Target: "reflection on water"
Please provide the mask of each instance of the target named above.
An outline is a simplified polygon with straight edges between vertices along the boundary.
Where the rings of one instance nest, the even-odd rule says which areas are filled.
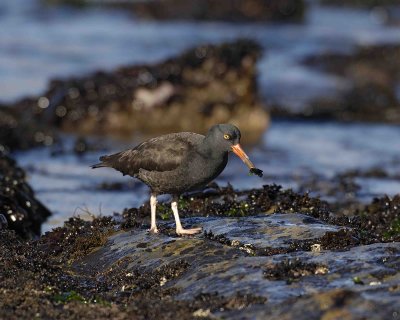
[[[383,168],[390,174],[398,174],[400,170],[400,139],[400,127],[377,125],[352,125],[329,123],[274,122],[261,143],[248,152],[254,163],[266,173],[265,177],[261,179],[255,176],[249,176],[247,169],[239,159],[232,155],[226,169],[216,181],[222,185],[230,183],[237,189],[246,189],[274,183],[297,189],[300,180],[314,173],[323,178],[330,178],[349,169],[369,169],[373,167]],[[73,213],[84,215],[86,211],[96,214],[109,215],[122,209],[140,205],[149,198],[147,186],[129,177],[124,177],[117,171],[110,169],[101,169],[93,170],[88,167],[97,161],[99,155],[120,150],[128,146],[111,144],[107,151],[88,153],[81,157],[68,154],[51,157],[47,149],[24,152],[17,155],[18,162],[28,170],[32,187],[36,190],[37,197],[45,203],[54,214],[43,228],[44,232],[60,224]],[[392,195],[400,191],[400,180],[372,178],[363,178],[356,181],[361,185],[360,200],[369,201],[373,197],[386,193]],[[99,190],[99,186],[105,182],[109,183],[120,182],[125,186],[120,190],[111,191]]]
[[[249,37],[258,40],[266,49],[266,53],[259,63],[261,92],[270,102],[277,102],[294,107],[300,106],[312,96],[331,93],[346,87],[347,83],[335,77],[321,74],[300,65],[298,61],[308,54],[329,50],[349,51],[357,44],[365,44],[400,40],[399,28],[385,26],[375,15],[366,10],[336,9],[311,5],[304,24],[241,24],[198,22],[159,22],[139,21],[124,11],[98,8],[77,9],[60,6],[43,6],[39,0],[3,0],[0,4],[0,17],[2,25],[0,29],[0,101],[10,101],[27,94],[38,94],[44,89],[49,78],[83,74],[98,69],[111,69],[124,64],[153,62],[179,53],[184,49],[204,42],[218,42],[239,37]]]

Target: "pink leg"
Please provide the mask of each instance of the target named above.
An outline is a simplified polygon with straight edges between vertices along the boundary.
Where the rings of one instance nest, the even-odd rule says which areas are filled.
[[[148,231],[152,233],[157,233],[159,232],[156,225],[156,213],[157,199],[157,195],[153,193],[152,193],[150,198],[151,214],[151,226],[149,230]]]
[[[179,216],[177,203],[176,200],[173,200],[171,204],[171,206],[174,216],[176,224],[176,233],[179,235],[192,235],[201,232],[202,228],[184,229],[181,224]]]

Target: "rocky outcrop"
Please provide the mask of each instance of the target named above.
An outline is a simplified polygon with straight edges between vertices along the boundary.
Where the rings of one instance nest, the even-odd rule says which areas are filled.
[[[51,81],[49,90],[37,99],[26,100],[13,107],[19,110],[30,110],[35,120],[55,126],[68,131],[103,134],[130,134],[137,131],[154,134],[176,131],[187,131],[204,132],[215,123],[231,122],[239,126],[244,136],[250,140],[256,140],[264,131],[268,124],[269,116],[258,99],[256,79],[256,61],[262,49],[253,41],[241,40],[236,42],[220,45],[203,45],[188,51],[180,56],[155,65],[126,67],[113,72],[99,72],[85,77]]]
[[[227,318],[231,319],[256,318],[280,319],[284,314],[287,318],[312,319],[329,318],[362,319],[374,315],[383,319],[392,317],[399,309],[400,261],[398,215],[400,197],[378,199],[350,217],[341,217],[333,212],[325,202],[273,186],[266,186],[262,189],[238,193],[228,188],[180,199],[184,226],[196,225],[204,227],[204,233],[193,237],[176,237],[172,221],[159,221],[159,235],[147,233],[149,214],[146,208],[131,209],[122,215],[96,218],[91,222],[71,217],[62,228],[57,228],[34,241],[22,242],[12,231],[0,229],[0,318],[42,318],[131,319],[160,319]],[[143,226],[139,218],[145,210],[148,218]],[[190,211],[200,207],[200,203],[205,205],[193,218]],[[164,215],[161,203],[159,215]]]
[[[349,88],[336,97],[320,98],[314,101],[304,110],[298,113],[284,112],[280,114],[291,117],[333,119],[343,121],[362,121],[371,122],[400,123],[400,97],[399,93],[400,67],[399,59],[400,45],[382,45],[370,47],[361,47],[353,54],[348,55],[344,54],[329,53],[307,58],[303,63],[321,71],[335,74],[350,83]],[[277,110],[276,114],[283,110]]]
[[[379,7],[389,5],[397,5],[400,3],[396,0],[321,0],[319,1],[323,4],[335,5],[344,6],[352,6],[367,7],[371,8],[375,7]]]
[[[397,268],[400,258],[400,252],[397,247],[399,243],[389,244],[378,244],[356,247],[348,251],[304,251],[268,256],[260,256],[243,247],[236,246],[237,234],[230,235],[231,231],[227,230],[226,237],[231,240],[231,245],[215,243],[207,239],[179,239],[161,236],[157,237],[136,230],[132,232],[119,234],[110,238],[105,247],[74,263],[74,271],[83,274],[89,274],[94,271],[101,274],[114,266],[124,264],[125,271],[135,274],[137,269],[144,273],[179,265],[183,268],[174,275],[160,279],[161,290],[177,292],[175,300],[193,300],[203,295],[233,297],[238,295],[258,297],[258,301],[243,310],[228,311],[210,310],[210,315],[226,318],[235,313],[237,319],[251,317],[252,313],[265,317],[271,313],[272,306],[284,309],[284,302],[294,301],[301,297],[305,300],[316,299],[315,293],[330,295],[332,291],[343,292],[355,297],[362,293],[365,297],[360,297],[364,304],[372,306],[358,311],[363,314],[375,310],[383,315],[389,314],[399,306],[398,295],[391,290],[399,284],[399,274]],[[250,221],[245,224],[243,243],[257,243],[257,246],[270,245],[268,237],[278,226],[273,224],[265,226]],[[314,312],[322,314],[328,310],[310,309],[308,315],[303,315],[300,319],[312,319]],[[323,227],[318,223],[313,227],[324,233]],[[341,311],[356,315],[350,307]],[[283,220],[281,226],[285,227],[285,217],[279,217]],[[310,221],[302,226],[309,226],[314,223]],[[383,306],[390,306],[394,303],[387,311]],[[292,231],[296,230],[296,225],[292,225]],[[266,305],[261,309],[260,302]],[[208,226],[212,228],[212,221]]]
[[[400,4],[398,0],[340,0],[320,0],[321,4],[337,6],[344,7],[352,7],[371,10],[371,17],[384,24],[394,26],[398,26],[400,23]]]
[[[169,20],[212,20],[236,22],[251,22],[288,21],[300,21],[304,18],[305,4],[303,0],[249,0],[245,1],[231,0],[196,0],[192,1],[178,0],[155,0],[149,1],[145,0],[133,1],[116,0],[112,1],[92,0],[46,0],[50,3],[60,3],[76,5],[105,5],[122,8],[131,11],[135,16],[146,19]]]
[[[40,235],[41,225],[46,218],[50,216],[50,212],[35,198],[33,191],[26,181],[25,172],[16,165],[15,161],[0,151],[0,217],[1,215],[0,229],[8,228],[14,230],[20,235],[27,238]]]
[[[164,0],[160,1],[134,1],[129,5],[134,14],[142,18],[148,18],[160,20],[208,20],[231,21],[237,22],[244,21],[252,22],[279,21],[291,20],[292,21],[301,21],[304,15],[305,7],[304,1],[285,0],[283,1],[271,0],[273,1],[253,0],[248,1],[226,0],[219,1],[211,0],[197,0],[189,2],[182,0]]]

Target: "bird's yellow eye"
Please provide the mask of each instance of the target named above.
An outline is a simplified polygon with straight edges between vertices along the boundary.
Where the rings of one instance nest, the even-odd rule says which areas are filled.
[[[224,134],[224,139],[226,140],[230,140],[231,138],[229,134]]]

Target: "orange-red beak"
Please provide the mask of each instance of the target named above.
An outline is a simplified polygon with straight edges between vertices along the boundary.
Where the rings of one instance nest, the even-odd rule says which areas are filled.
[[[255,168],[254,164],[252,163],[247,155],[243,150],[240,145],[241,144],[236,144],[231,147],[233,152],[249,167],[249,169]]]

